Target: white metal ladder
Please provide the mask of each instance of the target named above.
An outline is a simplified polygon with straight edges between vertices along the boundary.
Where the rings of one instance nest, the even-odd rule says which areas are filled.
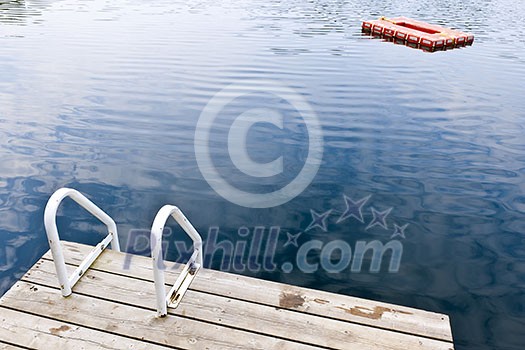
[[[54,262],[57,275],[63,297],[69,296],[72,292],[72,288],[109,244],[113,250],[120,252],[120,248],[116,224],[113,219],[78,191],[68,188],[61,188],[54,193],[48,201],[44,213],[44,224]],[[167,316],[167,307],[176,308],[179,304],[203,263],[202,238],[178,207],[171,205],[165,205],[158,211],[152,226],[150,240],[156,299],[157,315],[161,317]],[[66,197],[70,198],[97,218],[107,226],[108,234],[84,259],[69,278],[68,276],[56,224],[56,214],[59,206]],[[162,240],[162,235],[166,222],[171,215],[193,241],[193,253],[169,292],[165,295],[165,283],[163,267]]]
[[[112,249],[116,251],[120,251],[117,229],[116,225],[113,219],[82,194],[74,189],[66,188],[61,188],[54,193],[47,202],[44,213],[44,224],[46,232],[62,294],[65,297],[70,295],[73,287],[102,252],[110,243]],[[69,197],[105,224],[108,229],[108,234],[86,257],[80,264],[70,277],[68,277],[57,228],[56,223],[56,214],[59,206],[66,197]]]
[[[155,218],[151,230],[151,252],[153,263],[154,279],[155,283],[157,306],[157,316],[162,317],[167,316],[167,307],[177,307],[196,275],[196,274],[203,264],[202,243],[201,237],[177,206],[165,205],[160,209]],[[166,222],[171,215],[193,241],[193,246],[194,250],[188,262],[177,279],[170,291],[165,296],[165,285],[164,272],[162,269],[163,264],[162,245],[162,235]]]

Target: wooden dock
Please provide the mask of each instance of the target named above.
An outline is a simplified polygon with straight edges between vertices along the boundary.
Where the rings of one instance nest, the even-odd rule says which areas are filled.
[[[208,269],[201,269],[178,308],[170,309],[167,317],[157,319],[151,258],[133,256],[129,269],[124,269],[126,254],[105,250],[73,289],[73,294],[66,298],[61,296],[51,255],[49,251],[0,299],[0,349],[171,349],[360,349],[396,349],[400,350],[421,349],[454,349],[448,316],[416,309],[287,285]],[[75,243],[62,242],[67,267],[71,273],[93,247]],[[168,267],[165,273],[167,283],[174,283],[178,273]]]

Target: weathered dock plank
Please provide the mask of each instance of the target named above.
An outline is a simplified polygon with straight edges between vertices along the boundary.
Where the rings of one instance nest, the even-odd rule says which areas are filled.
[[[397,331],[447,341],[452,341],[449,317],[445,315],[401,306],[304,288],[300,288],[280,283],[268,281],[203,268],[193,283],[191,289],[203,292],[276,307],[298,311],[304,313]],[[149,258],[141,256],[128,256],[108,251],[95,262],[91,269],[152,281],[152,267]],[[78,265],[92,247],[69,242],[63,242],[65,259],[68,264]],[[167,263],[165,274],[168,283],[176,280],[179,269],[175,269]],[[52,260],[50,252],[44,254],[43,259]],[[154,300],[150,301],[154,306]]]
[[[2,327],[0,327],[0,339],[9,339],[11,343],[16,343],[20,348],[41,349],[136,349],[146,350],[149,349],[160,350],[164,350],[168,348],[147,343],[133,340],[113,334],[105,332],[98,332],[88,328],[73,324],[59,321],[37,315],[33,313],[23,312],[1,307],[0,311],[2,323]],[[5,349],[16,349],[17,347],[5,344]]]
[[[48,251],[0,301],[0,311],[25,315],[20,321],[12,321],[14,329],[32,328],[31,318],[38,319],[38,324],[57,323],[40,331],[33,329],[39,335],[33,343],[26,341],[16,342],[16,334],[0,333],[0,339],[29,348],[39,348],[38,341],[58,336],[49,330],[66,324],[73,340],[86,339],[86,345],[93,338],[115,349],[115,339],[122,338],[120,345],[130,342],[144,345],[148,348],[217,349],[388,349],[396,350],[427,349],[449,350],[453,348],[449,322],[447,316],[415,309],[308,289],[211,270],[202,269],[178,308],[170,311],[167,318],[155,318],[155,299],[151,261],[148,257],[133,256],[106,250],[75,287],[72,295],[64,299],[60,294],[51,256]],[[74,243],[63,242],[64,255],[70,273],[92,247]],[[168,267],[166,274],[167,283],[174,282],[179,272]],[[105,337],[93,335],[101,333]],[[141,348],[138,344],[132,348]]]
[[[117,302],[110,302],[101,299],[88,297],[77,293],[63,299],[56,289],[21,281],[15,285],[15,293],[11,293],[4,299],[11,307],[23,312],[34,312],[38,314],[45,314],[54,319],[75,324],[79,324],[102,331],[110,331],[128,337],[159,344],[188,349],[244,349],[246,344],[250,344],[255,349],[316,349],[307,345],[302,346],[278,339],[209,324],[191,319],[174,316],[163,318],[156,318],[154,312],[137,307]]]
[[[277,337],[329,348],[344,348],[350,341],[364,349],[391,348],[393,344],[403,344],[404,349],[420,348],[420,343],[425,344],[427,349],[448,349],[447,344],[422,337],[415,337],[401,333],[393,332],[351,323],[344,323],[331,319],[312,315],[308,320],[308,328],[304,324],[304,316],[298,312],[216,295],[190,290],[186,295],[183,303],[169,314],[199,319],[218,324]],[[154,287],[152,282],[146,281],[137,282],[125,277],[95,270],[90,270],[85,276],[89,281],[77,286],[75,292],[79,294],[88,295],[111,300],[117,302],[124,300],[128,303],[148,309],[154,310]],[[39,267],[33,270],[27,281],[49,286],[57,285],[52,262],[43,260]],[[324,336],[318,336],[321,329]],[[72,272],[75,266],[69,266]],[[142,286],[140,290],[136,286]]]
[[[13,344],[8,344],[4,342],[0,342],[0,350],[23,350],[28,349],[19,346],[11,345]]]

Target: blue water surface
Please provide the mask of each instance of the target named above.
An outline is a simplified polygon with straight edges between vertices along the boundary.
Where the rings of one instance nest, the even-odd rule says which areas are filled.
[[[45,202],[56,189],[65,186],[76,188],[102,207],[117,221],[123,248],[130,245],[130,231],[150,228],[155,212],[166,203],[177,204],[206,239],[211,228],[218,227],[220,240],[251,242],[255,227],[263,227],[266,238],[271,227],[279,227],[274,270],[222,267],[238,273],[328,291],[378,300],[449,314],[457,349],[524,349],[525,340],[525,2],[508,0],[298,1],[220,1],[41,0],[35,1],[0,1],[0,294],[4,293],[48,248],[42,219]],[[250,193],[267,193],[283,187],[301,172],[313,139],[296,107],[267,88],[274,83],[292,90],[314,110],[322,130],[323,151],[320,166],[312,181],[297,197],[273,207],[257,208],[236,205],[216,192],[204,177],[213,166],[230,185]],[[348,268],[335,273],[321,267],[308,274],[297,266],[297,248],[313,240],[326,244],[340,239],[353,248],[358,241],[400,242],[404,250],[398,272],[389,272],[386,260],[378,273],[370,272],[367,262],[359,273]],[[475,34],[472,47],[429,53],[361,35],[361,20],[383,16],[408,16]],[[236,168],[228,151],[228,131],[237,116],[254,108],[268,109],[285,117],[282,129],[269,123],[256,123],[247,134],[246,150],[252,161],[263,164],[282,156],[284,168],[278,176],[251,177]],[[219,114],[209,131],[210,168],[199,168],[195,152],[197,122],[206,105],[229,85],[241,93],[244,85],[259,86],[261,91],[234,98]],[[94,244],[102,237],[103,226],[70,202],[65,202],[57,217],[62,239]],[[354,201],[369,197],[362,209],[363,221],[357,215],[340,220],[346,209],[345,196]],[[173,243],[180,233],[172,224],[175,234],[169,237],[169,259],[180,259]],[[374,223],[374,213],[389,211],[384,225]],[[208,261],[208,267],[221,268],[220,254]],[[317,249],[307,258],[310,263],[320,262]],[[298,235],[296,248],[286,235]],[[395,227],[404,227],[403,236]]]

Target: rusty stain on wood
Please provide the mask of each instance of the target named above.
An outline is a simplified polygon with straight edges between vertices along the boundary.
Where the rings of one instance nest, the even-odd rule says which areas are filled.
[[[70,330],[70,327],[66,325],[62,325],[62,326],[55,328],[50,328],[49,330],[51,334],[55,335],[59,335],[60,332],[62,332]]]
[[[329,301],[324,299],[316,298],[315,297],[314,302],[321,304],[325,304],[329,303]]]
[[[337,308],[341,309],[350,314],[357,316],[369,318],[374,320],[381,319],[381,318],[385,312],[395,313],[408,314],[412,314],[412,313],[405,311],[392,309],[387,307],[377,306],[372,309],[366,307],[356,306],[351,308],[347,308],[339,306]]]
[[[283,308],[298,308],[302,306],[305,302],[305,298],[300,293],[291,291],[283,291],[280,296],[279,302],[279,306]]]

